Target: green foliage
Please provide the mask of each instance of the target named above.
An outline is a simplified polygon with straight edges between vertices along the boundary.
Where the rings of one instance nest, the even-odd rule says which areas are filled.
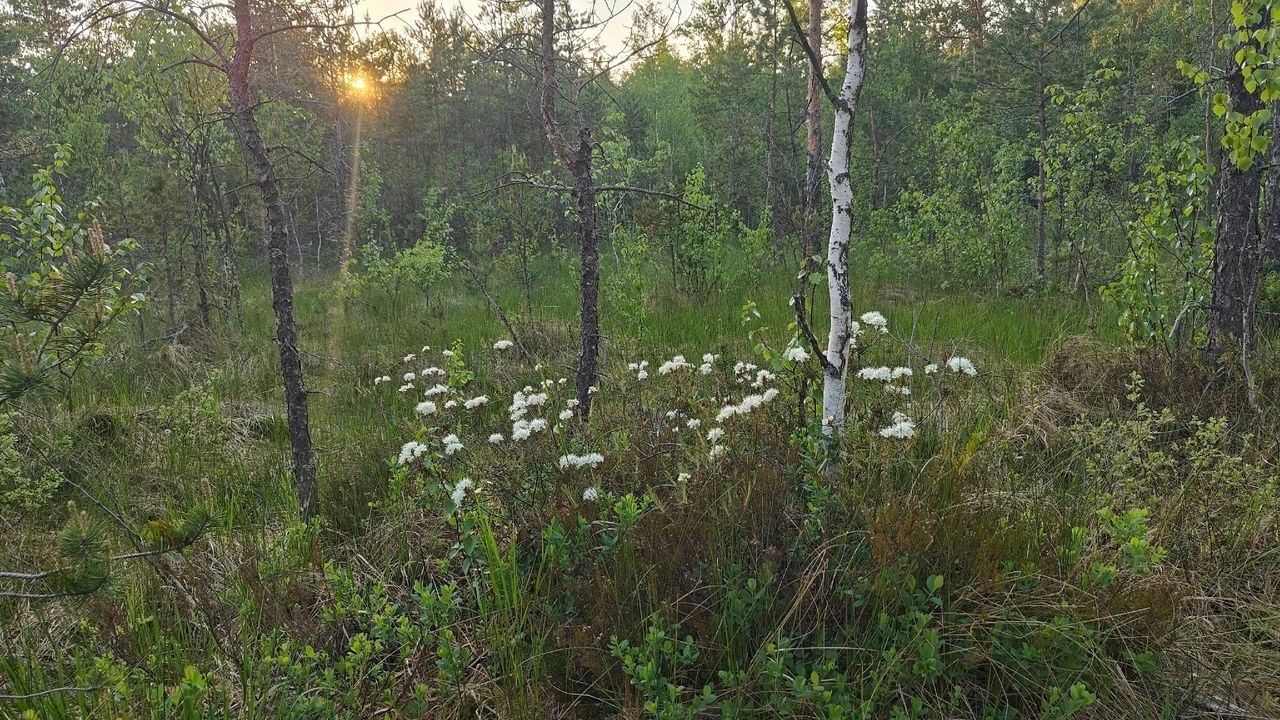
[[[20,451],[14,423],[17,414],[10,412],[0,412],[0,506],[19,508],[27,512],[35,511],[48,503],[64,481],[60,472],[53,468],[46,468],[36,474],[32,474],[27,460]]]
[[[12,341],[0,360],[0,403],[14,401],[30,391],[49,386],[58,376],[70,380],[86,361],[101,353],[109,331],[144,301],[142,293],[127,294],[125,285],[130,276],[126,261],[138,244],[128,238],[110,247],[90,210],[70,214],[57,188],[57,180],[71,158],[69,149],[59,146],[54,149],[53,165],[38,169],[32,176],[32,194],[22,208],[0,207],[4,228],[0,235],[4,256],[0,258],[0,265],[6,272],[7,289],[0,293],[0,322],[10,330]]]
[[[1158,344],[1167,346],[1194,335],[1188,328],[1193,323],[1179,320],[1191,309],[1204,303],[1208,296],[1207,277],[1212,251],[1212,222],[1208,206],[1208,190],[1211,174],[1198,143],[1189,138],[1174,144],[1146,166],[1143,180],[1133,188],[1140,214],[1128,225],[1128,252],[1120,275],[1101,289],[1102,294],[1120,308],[1118,321],[1130,343],[1144,347]],[[1176,329],[1183,337],[1174,337]]]

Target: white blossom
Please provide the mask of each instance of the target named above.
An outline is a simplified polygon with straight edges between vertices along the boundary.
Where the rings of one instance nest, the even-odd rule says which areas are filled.
[[[592,395],[597,394],[598,390],[597,386],[593,385],[588,387],[588,395]]]
[[[408,363],[413,362],[417,357],[413,354],[409,354],[403,357],[403,363]]]
[[[514,441],[521,441],[527,439],[534,433],[544,430],[547,426],[546,420],[541,418],[535,418],[531,420],[518,420],[513,423],[511,439]]]
[[[456,434],[451,434],[444,437],[442,440],[444,444],[444,452],[445,456],[449,456],[463,449],[463,445]]]
[[[678,483],[684,483],[688,482],[691,478],[690,474],[686,472],[682,472],[678,474],[676,481]]]
[[[407,383],[416,380],[417,378],[416,374],[412,372],[408,372],[404,374],[402,379]]]
[[[583,490],[582,495],[582,500],[586,502],[594,502],[598,500],[600,495],[599,489],[593,486]]]
[[[398,388],[398,392],[403,393],[408,391],[414,389],[414,385],[411,383],[405,383]]]
[[[878,367],[864,367],[859,370],[856,376],[860,379],[870,381],[890,382],[892,378],[892,372],[890,368],[886,366]]]
[[[508,350],[514,346],[514,341],[507,339],[501,339],[493,343],[493,349],[500,351]]]
[[[726,446],[717,444],[711,447],[708,456],[710,460],[715,461],[724,455],[727,451]]]
[[[424,397],[432,397],[434,396],[448,393],[448,387],[441,384],[437,384],[424,392]]]
[[[770,402],[778,396],[779,392],[776,388],[770,388],[763,393],[762,398],[764,402]]]
[[[573,410],[565,409],[558,414],[558,418],[562,421],[566,421],[572,419],[574,415]]]
[[[444,403],[444,409],[451,409],[455,408],[458,404],[456,400],[449,400]]]
[[[887,333],[887,320],[884,315],[877,311],[870,311],[860,315],[860,320],[867,325],[879,329],[881,333]]]
[[[809,354],[801,347],[797,345],[792,345],[784,350],[782,354],[782,359],[794,363],[798,364],[806,362],[809,358]]]
[[[904,414],[900,412],[895,412],[892,419],[892,424],[879,430],[880,436],[886,438],[894,438],[907,439],[913,437],[916,431],[916,426],[914,421]]]
[[[923,369],[924,373],[928,375],[936,374],[939,370],[939,366],[935,363],[931,363],[926,365]]]
[[[406,465],[421,456],[429,450],[427,445],[414,441],[409,441],[403,445],[399,453],[398,464],[402,465]]]
[[[466,400],[463,406],[468,410],[483,406],[488,402],[487,396],[482,395]]]
[[[437,411],[437,407],[435,403],[429,400],[424,400],[415,407],[416,414],[424,416],[431,415]]]
[[[662,375],[667,375],[678,370],[692,368],[692,365],[686,361],[684,355],[675,355],[672,359],[665,362],[660,366],[658,372]]]
[[[451,499],[455,507],[460,507],[465,499],[466,492],[474,487],[473,481],[470,478],[464,477],[456,484],[451,494]]]
[[[505,438],[501,433],[492,433],[488,438],[488,442],[492,444],[498,444],[503,442]]]
[[[685,424],[688,429],[697,430],[701,425],[702,421],[697,418],[690,418]]]
[[[954,356],[946,360],[947,367],[953,372],[962,373],[969,376],[977,376],[977,371],[976,367],[969,358]]]
[[[456,354],[451,350],[447,349],[441,351],[441,355],[445,357],[452,357]]]
[[[709,442],[715,443],[722,439],[725,435],[724,429],[720,427],[714,427],[707,432],[706,437]]]
[[[420,373],[420,375],[424,380],[431,376],[438,376],[443,377],[446,373],[444,370],[438,367],[432,366],[423,369]]]
[[[604,461],[604,457],[599,453],[590,453],[584,455],[568,454],[560,457],[559,462],[559,467],[563,470],[571,467],[575,469],[580,469],[584,467],[593,468],[600,464]]]

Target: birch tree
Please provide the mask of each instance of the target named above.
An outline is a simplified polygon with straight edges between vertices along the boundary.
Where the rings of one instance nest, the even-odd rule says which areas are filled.
[[[806,320],[802,292],[792,298],[801,331],[821,361],[824,376],[822,413],[824,434],[831,436],[845,424],[846,383],[852,336],[852,307],[848,266],[849,244],[852,229],[853,191],[850,176],[850,158],[853,140],[853,118],[865,79],[868,45],[866,0],[850,0],[846,42],[847,52],[844,78],[838,95],[828,86],[821,72],[821,59],[807,39],[793,10],[789,11],[796,38],[805,50],[812,67],[811,77],[816,77],[835,111],[830,154],[827,163],[827,174],[832,206],[832,215],[827,248],[827,273],[829,304],[829,328],[825,351],[820,347]]]
[[[847,367],[850,354],[852,310],[848,265],[849,243],[852,228],[853,190],[850,178],[850,160],[853,138],[853,117],[865,78],[867,53],[867,0],[851,0],[848,19],[847,54],[845,76],[835,103],[831,149],[827,169],[832,207],[832,214],[827,253],[827,272],[829,304],[829,328],[824,367],[823,406],[824,429],[828,433],[844,426]]]

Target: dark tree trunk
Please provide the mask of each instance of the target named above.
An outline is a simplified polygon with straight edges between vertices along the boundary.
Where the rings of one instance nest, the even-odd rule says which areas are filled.
[[[1241,169],[1224,154],[1219,178],[1218,197],[1218,223],[1214,251],[1211,301],[1205,355],[1210,360],[1216,360],[1230,345],[1243,345],[1245,352],[1249,350],[1253,308],[1258,277],[1261,233],[1258,223],[1260,180],[1259,164],[1255,162],[1247,169]],[[1259,110],[1263,107],[1259,96],[1246,90],[1241,69],[1233,63],[1226,83],[1231,109],[1247,115]]]
[[[577,400],[584,420],[589,416],[591,397],[590,388],[596,380],[599,345],[599,323],[598,302],[599,268],[597,225],[596,184],[593,176],[592,145],[588,131],[584,128],[580,133],[574,171],[574,197],[580,256],[580,347],[576,377]]]
[[[279,351],[289,434],[292,448],[292,465],[295,486],[303,519],[309,519],[317,513],[316,463],[310,435],[307,392],[304,384],[302,359],[295,327],[292,280],[288,261],[289,227],[274,168],[255,117],[256,96],[251,86],[249,74],[254,41],[249,0],[235,0],[234,9],[237,33],[235,52],[228,69],[232,113],[231,117],[245,150],[265,207],[268,226],[267,246],[273,305],[276,322],[276,339]]]
[[[1272,108],[1273,112],[1271,125],[1272,137],[1265,190],[1266,206],[1266,229],[1262,240],[1261,261],[1262,273],[1280,272],[1280,103],[1275,103]]]
[[[1043,52],[1037,66],[1037,108],[1038,142],[1036,217],[1035,271],[1037,285],[1043,289],[1046,282],[1046,211],[1047,177],[1045,162],[1047,135],[1046,103]]]
[[[817,215],[821,200],[821,187],[825,164],[822,155],[822,130],[821,117],[823,93],[819,68],[810,63],[807,87],[805,112],[806,130],[806,172],[804,194],[804,211],[805,215],[803,245],[803,251],[806,257],[806,269],[810,272],[816,271],[817,265],[813,258],[821,252]],[[823,0],[809,0],[808,13],[807,41],[814,57],[820,62],[822,57],[822,22]]]
[[[579,242],[580,258],[580,347],[576,377],[576,396],[582,421],[588,421],[592,396],[590,390],[596,379],[599,341],[598,287],[599,283],[598,226],[596,199],[597,187],[593,172],[592,156],[594,145],[587,127],[580,128],[577,148],[572,150],[566,141],[560,127],[556,109],[556,99],[560,92],[556,71],[555,38],[555,0],[541,0],[541,37],[542,69],[541,111],[545,134],[556,156],[574,178],[573,195],[576,218],[575,233]]]
[[[205,229],[199,201],[199,192],[193,180],[192,189],[195,210],[190,240],[194,258],[193,273],[197,294],[197,308],[201,327],[207,330],[211,327],[209,293],[208,289],[206,244],[204,234]]]

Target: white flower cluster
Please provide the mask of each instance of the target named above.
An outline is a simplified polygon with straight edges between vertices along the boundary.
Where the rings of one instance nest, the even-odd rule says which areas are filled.
[[[600,490],[593,486],[583,490],[582,497],[583,501],[590,502],[594,502],[598,500],[600,496]]]
[[[514,346],[514,341],[507,339],[501,339],[493,343],[493,350],[504,351],[510,349]]]
[[[719,355],[709,353],[705,353],[702,357],[702,362],[698,369],[701,375],[710,375],[713,370],[713,365],[719,357]]]
[[[953,372],[960,373],[970,376],[977,376],[977,370],[972,361],[965,357],[953,356],[946,361],[947,368]]]
[[[798,345],[793,344],[786,348],[781,355],[783,360],[797,364],[801,364],[809,360],[810,356],[803,348]]]
[[[419,458],[429,450],[429,446],[425,444],[415,441],[409,441],[403,445],[400,451],[397,464],[406,465]]]
[[[438,383],[425,391],[423,396],[429,398],[438,395],[447,394],[449,391],[448,387]]]
[[[437,407],[435,403],[429,400],[424,400],[416,405],[415,410],[418,415],[425,416],[433,414],[437,411]]]
[[[407,392],[414,389],[414,385],[411,383],[405,383],[398,388],[398,392],[402,393]]]
[[[660,375],[668,375],[676,371],[684,369],[690,369],[694,366],[687,361],[683,355],[675,355],[673,358],[665,362],[659,367],[658,371]]]
[[[375,386],[380,385],[384,383],[388,383],[392,381],[392,378],[388,375],[384,375],[375,377],[373,382]]]
[[[512,421],[516,421],[524,417],[530,408],[544,405],[549,397],[547,393],[534,393],[532,387],[528,386],[513,394],[512,401],[508,409],[509,416]]]
[[[878,367],[864,367],[859,370],[856,376],[860,379],[868,381],[877,381],[885,383],[885,391],[889,393],[908,396],[912,393],[908,384],[914,373],[909,367],[896,367],[880,366]],[[903,381],[896,385],[895,381]]]
[[[916,423],[903,413],[899,412],[895,412],[892,419],[892,424],[879,430],[880,437],[889,438],[893,438],[908,439],[914,436],[916,432]]]
[[[706,437],[709,442],[716,443],[725,436],[725,431],[720,427],[714,427],[708,431]]]
[[[460,507],[465,499],[466,492],[474,487],[474,483],[470,478],[464,477],[456,484],[451,494],[451,499],[455,507]]]
[[[533,434],[547,428],[547,420],[540,418],[535,418],[531,420],[516,420],[513,424],[511,438],[514,441],[522,441],[527,439]]]
[[[444,452],[445,456],[450,456],[463,449],[463,445],[456,434],[451,434],[444,437],[442,441],[444,444]]]
[[[500,444],[505,440],[504,436],[500,433],[492,433],[488,438],[488,442],[492,444]]]
[[[482,395],[466,400],[464,403],[464,407],[469,410],[477,408],[487,404],[488,400],[487,396]]]
[[[589,468],[593,468],[604,462],[604,457],[599,453],[590,453],[585,455],[567,454],[559,458],[559,467],[563,470],[571,467],[575,469]]]
[[[649,376],[647,369],[649,364],[647,360],[643,360],[638,362],[632,362],[628,363],[628,369],[636,374],[636,380],[646,380]]]
[[[869,311],[859,316],[862,323],[879,330],[882,334],[888,332],[887,325],[887,320],[883,314],[878,311]],[[856,334],[857,330],[852,333]],[[853,329],[851,324],[851,330]]]
[[[762,405],[775,399],[778,394],[777,389],[771,388],[760,394],[746,395],[740,403],[727,405],[720,410],[716,417],[716,421],[721,423],[736,415],[744,415],[748,414]]]
[[[727,451],[727,446],[717,444],[712,446],[709,452],[708,456],[711,461],[715,461],[722,457]]]

